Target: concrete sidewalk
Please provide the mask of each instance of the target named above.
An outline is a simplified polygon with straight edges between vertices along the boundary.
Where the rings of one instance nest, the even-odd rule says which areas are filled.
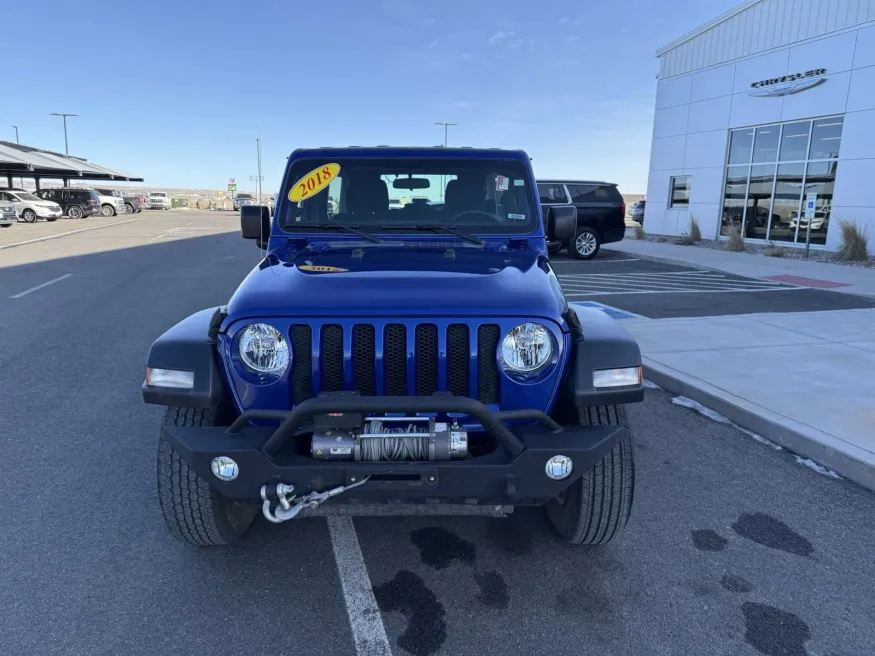
[[[709,248],[662,243],[634,239],[627,236],[623,241],[606,245],[603,250],[626,253],[630,255],[721,271],[733,274],[759,278],[769,278],[775,276],[790,276],[811,281],[787,279],[783,281],[842,292],[875,297],[875,268],[858,267],[804,260],[771,257],[759,254],[722,251]]]
[[[871,490],[875,488],[875,370],[875,309],[808,313],[768,314],[656,320],[628,318],[621,323],[638,340],[644,357],[646,377],[671,392],[692,399],[730,419],[738,425],[825,466]]]

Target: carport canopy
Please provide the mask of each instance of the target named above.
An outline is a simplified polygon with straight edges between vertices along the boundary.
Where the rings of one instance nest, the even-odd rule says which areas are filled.
[[[95,181],[114,181],[143,182],[144,178],[123,173],[105,166],[97,165],[83,158],[70,156],[20,144],[0,140],[0,179],[5,176],[12,187],[11,177],[21,177],[34,178],[39,189],[39,180],[43,178],[88,180]]]

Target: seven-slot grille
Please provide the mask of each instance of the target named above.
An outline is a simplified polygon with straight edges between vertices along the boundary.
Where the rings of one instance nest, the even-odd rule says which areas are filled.
[[[430,395],[444,390],[459,396],[470,396],[488,404],[499,403],[499,377],[496,354],[500,333],[499,325],[490,324],[472,325],[458,323],[443,325],[423,322],[413,325],[390,323],[384,325],[354,324],[350,330],[339,324],[327,323],[319,325],[295,324],[289,329],[293,350],[293,363],[290,373],[291,403],[297,404],[324,391],[357,390],[361,395],[376,396]]]

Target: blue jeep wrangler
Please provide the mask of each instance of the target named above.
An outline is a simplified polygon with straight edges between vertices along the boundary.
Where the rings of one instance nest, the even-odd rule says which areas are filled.
[[[576,210],[569,206],[552,206],[542,215],[529,156],[523,152],[487,148],[348,148],[297,149],[289,158],[274,214],[265,205],[241,208],[241,233],[267,252],[224,306],[201,310],[169,329],[151,347],[142,391],[145,402],[167,407],[158,443],[158,494],[164,517],[172,533],[195,545],[230,544],[252,525],[259,508],[271,523],[313,515],[435,514],[508,515],[516,505],[543,505],[558,534],[573,545],[609,542],[627,523],[633,499],[635,455],[625,405],[643,400],[641,357],[637,343],[603,311],[567,304],[547,256],[546,240],[568,240],[575,234]]]

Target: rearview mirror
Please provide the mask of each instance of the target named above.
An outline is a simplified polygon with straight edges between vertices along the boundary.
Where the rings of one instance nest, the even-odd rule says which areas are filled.
[[[572,205],[550,206],[548,213],[548,227],[547,225],[548,239],[553,241],[565,242],[575,237],[577,226],[577,209]]]
[[[420,178],[405,177],[401,178],[396,178],[393,182],[393,188],[398,189],[414,190],[415,189],[426,189],[430,187],[430,181],[425,178]]]
[[[244,239],[248,239],[267,240],[270,234],[271,227],[270,212],[268,207],[263,205],[248,205],[240,207],[241,223],[241,234]]]

